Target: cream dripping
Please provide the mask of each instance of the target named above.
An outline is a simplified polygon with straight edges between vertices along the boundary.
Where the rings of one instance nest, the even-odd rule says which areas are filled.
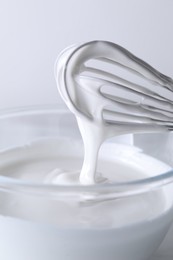
[[[172,118],[173,106],[171,103],[173,99],[173,95],[172,91],[173,85],[173,81],[157,71],[148,64],[138,58],[120,46],[113,43],[101,41],[95,41],[84,44],[72,46],[64,50],[59,56],[56,62],[55,70],[55,74],[59,91],[68,108],[75,114],[83,140],[85,153],[84,160],[80,176],[80,184],[93,184],[98,181],[103,181],[100,178],[96,180],[96,171],[98,154],[101,144],[108,138],[113,136],[139,132],[148,132],[167,131],[172,127],[173,117]],[[139,75],[147,80],[148,84],[144,86],[132,82],[116,75],[116,71],[112,74],[106,71],[87,66],[86,63],[91,60],[100,60],[110,64],[111,63],[118,65]],[[105,93],[101,90],[107,86],[111,86],[115,88],[118,93],[111,94]],[[83,75],[84,71],[90,73],[89,76]],[[106,115],[106,120],[103,115]]]

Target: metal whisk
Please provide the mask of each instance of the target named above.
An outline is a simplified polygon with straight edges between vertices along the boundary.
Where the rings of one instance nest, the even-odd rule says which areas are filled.
[[[118,133],[124,134],[127,133],[150,132],[163,132],[173,130],[173,80],[162,74],[145,62],[138,58],[122,47],[114,43],[103,41],[93,41],[78,45],[72,46],[64,50],[58,58],[56,63],[55,72],[59,90],[62,97],[69,108],[80,120],[84,117],[91,121],[95,120],[103,124],[106,129],[109,129],[108,137]],[[118,76],[118,67],[124,69],[124,73],[137,75],[135,79],[131,80]],[[99,62],[107,66],[112,66],[110,72],[108,67],[101,69],[96,66],[100,66]],[[145,84],[134,82],[138,76],[145,81]],[[94,105],[90,106],[88,100],[93,99]],[[88,65],[87,63],[95,62],[95,64]]]

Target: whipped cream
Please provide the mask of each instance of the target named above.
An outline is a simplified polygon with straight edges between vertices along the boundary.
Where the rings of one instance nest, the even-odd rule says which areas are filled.
[[[172,187],[163,187],[158,190],[153,190],[133,196],[118,198],[119,191],[114,188],[116,194],[114,199],[99,199],[98,192],[84,192],[84,186],[76,198],[73,193],[76,189],[70,184],[80,185],[79,176],[83,158],[83,143],[76,140],[64,138],[46,138],[25,145],[6,150],[0,152],[1,187],[5,176],[5,185],[12,177],[12,185],[9,192],[1,191],[0,195],[0,258],[10,260],[16,260],[31,259],[35,260],[60,259],[64,260],[99,259],[103,260],[108,259],[137,260],[149,257],[164,238],[172,220]],[[113,183],[137,180],[157,175],[170,170],[169,166],[153,158],[142,153],[139,149],[131,146],[106,142],[100,149],[97,171],[102,173],[102,177]],[[33,189],[34,184],[42,186],[42,193],[39,188]],[[64,183],[67,190],[61,194]],[[44,190],[49,184],[50,188],[48,192]],[[15,179],[19,185],[15,187]],[[31,188],[27,188],[28,184],[31,184]]]
[[[154,191],[147,194],[136,195],[123,200],[104,200],[98,201],[97,194],[90,193],[86,194],[81,191],[80,198],[70,200],[65,198],[55,201],[51,201],[48,197],[44,197],[44,185],[42,198],[33,199],[30,194],[24,198],[21,194],[13,196],[13,194],[7,196],[1,197],[2,204],[0,209],[0,213],[31,220],[42,222],[51,223],[59,227],[70,228],[104,228],[118,227],[143,221],[149,218],[151,219],[156,218],[170,207],[171,201],[167,192]],[[79,178],[83,157],[83,146],[81,141],[68,139],[49,138],[38,140],[27,145],[4,151],[0,153],[0,166],[3,176],[26,183],[57,186],[57,192],[59,185],[80,185]],[[110,143],[105,143],[102,147],[99,155],[98,172],[102,172],[102,178],[107,179],[111,183],[132,181],[154,176],[169,171],[171,168],[167,165],[151,157],[141,153],[139,149],[132,146]],[[87,208],[86,213],[81,217],[81,211]],[[39,202],[39,206],[37,210],[37,202]],[[100,214],[104,211],[104,217]],[[68,191],[70,195],[70,186]],[[66,211],[70,212],[67,215]]]
[[[55,74],[59,91],[68,108],[75,114],[82,137],[85,151],[83,164],[79,179],[81,184],[93,184],[106,181],[101,175],[97,178],[97,163],[99,150],[103,142],[110,137],[129,133],[146,132],[168,131],[169,127],[169,121],[172,121],[172,106],[173,94],[171,90],[173,89],[173,81],[157,71],[148,64],[136,57],[120,46],[109,42],[99,41],[94,41],[85,44],[72,46],[64,50],[58,57],[55,68]],[[145,84],[147,87],[132,82],[116,76],[116,73],[111,73],[88,66],[86,63],[94,59],[116,64],[139,75],[146,80]],[[116,90],[116,94],[107,93],[103,93],[103,87],[110,86]],[[84,72],[94,73],[98,76],[88,75],[83,75]],[[68,179],[68,175],[64,175],[65,181]],[[106,113],[107,119],[103,118]]]

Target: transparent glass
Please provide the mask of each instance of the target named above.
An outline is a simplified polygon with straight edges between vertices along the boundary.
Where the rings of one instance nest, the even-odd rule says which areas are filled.
[[[171,167],[169,171],[158,174],[151,173],[149,177],[113,183],[88,186],[79,186],[75,185],[69,186],[53,184],[13,177],[13,172],[9,177],[4,173],[2,166],[9,150],[14,151],[15,147],[26,145],[36,140],[54,138],[70,139],[82,142],[75,118],[65,107],[58,106],[43,106],[13,109],[0,112],[0,239],[0,259],[11,260],[83,260],[87,259],[94,260],[141,260],[148,259],[159,246],[166,234],[172,222],[173,216],[173,172]],[[136,135],[133,142],[147,153],[171,165],[169,144],[172,137],[170,134],[160,134],[156,139],[156,135]],[[46,149],[41,155],[44,162],[51,153],[51,149]],[[14,163],[22,162],[24,168],[25,162],[20,153]],[[111,139],[112,147],[109,140],[110,157],[114,150],[114,139]],[[82,163],[83,151],[78,151]],[[72,156],[76,145],[68,155]],[[134,201],[137,201],[136,208],[133,207]],[[138,159],[142,166],[142,157]],[[150,165],[143,166],[150,170]],[[151,146],[151,140],[156,145]],[[141,209],[144,214],[138,214]],[[129,160],[134,159],[129,156]],[[37,161],[35,154],[34,160]]]

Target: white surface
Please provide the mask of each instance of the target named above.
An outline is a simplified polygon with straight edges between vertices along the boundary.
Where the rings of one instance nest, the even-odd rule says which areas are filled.
[[[169,231],[166,237],[165,238],[165,239],[160,247],[150,260],[172,260],[173,258],[173,224]]]
[[[64,47],[77,42],[99,39],[113,41],[125,47],[135,54],[148,62],[162,72],[173,77],[173,65],[172,52],[173,40],[172,33],[173,17],[172,13],[173,7],[173,1],[169,0],[144,0],[146,1],[130,0],[91,0],[84,1],[76,0],[51,0],[47,1],[41,0],[0,0],[0,37],[1,41],[0,56],[0,108],[33,104],[40,104],[61,102],[57,91],[53,73],[53,67],[56,56]]]

